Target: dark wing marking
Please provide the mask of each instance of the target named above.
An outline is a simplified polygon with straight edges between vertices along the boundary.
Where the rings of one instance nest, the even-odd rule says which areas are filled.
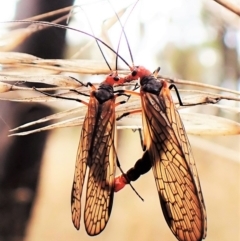
[[[92,113],[92,116],[97,115],[97,120],[91,148],[88,162],[89,172],[87,186],[87,191],[84,215],[85,228],[89,235],[97,235],[104,229],[109,219],[112,207],[113,200],[115,171],[116,155],[114,145],[115,123],[115,99],[111,99],[98,106],[98,112]]]
[[[82,191],[84,183],[87,165],[89,153],[91,146],[94,129],[94,127],[96,123],[96,116],[90,114],[97,111],[97,106],[98,104],[93,96],[91,96],[89,101],[88,110],[83,123],[77,154],[74,177],[71,196],[71,203],[72,219],[74,226],[78,229],[80,228],[81,210],[81,201]]]
[[[170,228],[179,241],[196,241],[200,240],[206,236],[206,212],[195,163],[192,155],[190,145],[178,112],[175,107],[170,94],[169,87],[163,86],[159,96],[148,93],[142,92],[143,124],[145,142],[152,162],[153,172],[163,212],[166,220]]]

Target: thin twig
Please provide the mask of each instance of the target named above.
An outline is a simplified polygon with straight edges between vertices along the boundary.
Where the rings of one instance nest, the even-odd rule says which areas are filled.
[[[239,17],[240,15],[240,7],[232,3],[221,0],[213,0],[216,2],[229,10],[234,13],[238,15]]]
[[[32,21],[36,20],[40,20],[46,18],[54,16],[58,14],[69,12],[72,8],[72,6],[70,6],[56,10],[45,13],[38,15],[28,18],[24,19],[24,20],[28,21],[32,20]],[[15,22],[13,23],[11,23],[7,24],[7,27],[17,27],[15,26],[20,25],[23,23]]]
[[[182,84],[186,85],[195,86],[203,88],[211,89],[219,91],[222,91],[238,95],[240,95],[240,92],[238,91],[233,90],[225,88],[212,85],[201,83],[196,82],[187,80],[183,80],[175,78],[171,78],[166,76],[157,76],[164,79],[171,83],[178,84]]]

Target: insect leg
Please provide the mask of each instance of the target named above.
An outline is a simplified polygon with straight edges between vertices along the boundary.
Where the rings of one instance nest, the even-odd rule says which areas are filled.
[[[206,98],[206,101],[197,103],[189,104],[183,104],[183,103],[180,96],[179,92],[177,88],[174,84],[171,84],[169,87],[169,89],[174,89],[176,93],[179,103],[180,106],[193,106],[205,104],[209,104],[210,103],[215,104],[221,100],[220,98],[218,99],[211,100],[208,98]]]
[[[96,88],[91,82],[87,82],[86,84],[79,80],[71,76],[69,77],[71,78],[82,85],[83,86],[88,87],[89,86],[93,88],[93,90],[96,90]]]
[[[33,86],[34,91],[35,89],[36,91],[48,96],[56,98],[69,100],[73,100],[77,101],[86,105],[88,105],[88,103],[82,100],[74,98],[60,96],[47,93],[39,90],[34,87]],[[96,87],[90,82],[88,82],[85,84],[79,80],[75,78],[70,76],[70,78],[71,78],[82,85],[83,86],[88,87],[90,86],[92,90],[96,90]],[[91,95],[87,94],[86,94],[76,90],[77,89],[71,89],[69,90],[77,93],[81,95],[89,97]]]
[[[127,100],[125,100],[115,103],[115,107],[119,105],[127,103],[129,99],[131,96],[132,95],[124,95],[128,97]],[[121,95],[116,95],[119,96]]]
[[[115,103],[115,107],[119,105],[123,104],[127,102],[131,95],[127,95],[123,93],[119,93],[121,94],[117,94],[116,93],[115,98],[122,95],[125,95],[129,98],[125,101],[122,101]],[[117,166],[121,172],[122,174],[123,177],[125,174],[121,167],[120,162],[118,158],[118,156],[116,156],[116,162]],[[144,200],[132,185],[129,183],[132,189],[143,202]],[[116,150],[115,152],[117,153]]]
[[[123,118],[124,117],[129,116],[127,115],[141,113],[142,111],[142,109],[138,109],[133,111],[123,113],[123,114],[116,118],[117,121]]]
[[[153,74],[155,77],[156,79],[157,77],[157,76],[160,70],[160,67],[158,67],[153,73]]]
[[[146,146],[143,139],[142,133],[142,129],[140,128],[138,129],[137,129],[139,133],[140,140],[142,149],[144,152],[146,150]]]
[[[116,93],[117,91],[120,95],[122,93],[123,94],[124,93],[132,95],[139,96],[137,97],[141,96],[141,94],[137,92],[129,90],[117,90]]]
[[[173,89],[175,90],[179,103],[180,106],[184,106],[184,105],[181,99],[179,92],[177,88],[174,84],[171,84],[169,87],[170,90]]]
[[[48,96],[61,99],[72,100],[85,104],[87,107],[88,105],[88,103],[82,100],[75,98],[61,96],[47,93],[48,92],[44,92],[39,90],[34,87],[33,86],[34,91],[35,89],[36,91],[41,93],[47,96]]]
[[[122,175],[116,178],[115,177],[114,184],[114,191],[116,192],[120,190],[125,186],[125,184],[129,184],[132,189],[143,202],[144,200],[132,185],[130,182],[130,181],[128,182],[127,180],[130,180],[127,175],[128,174],[125,174],[121,167],[118,157],[117,158],[116,160],[117,166],[121,172],[122,174]],[[132,167],[131,169],[133,169]],[[124,184],[124,186],[122,185]],[[131,176],[131,173],[130,174]],[[134,173],[133,174],[134,176]]]

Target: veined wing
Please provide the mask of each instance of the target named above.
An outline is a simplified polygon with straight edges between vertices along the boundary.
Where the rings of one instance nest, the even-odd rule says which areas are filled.
[[[115,99],[111,99],[98,106],[98,111],[92,114],[93,117],[95,114],[96,122],[95,131],[93,136],[89,159],[88,160],[89,172],[87,186],[87,191],[84,215],[85,228],[89,235],[97,235],[104,229],[109,219],[113,203],[114,183],[115,171],[116,155],[114,145],[115,123]]]
[[[89,152],[91,148],[92,139],[94,131],[94,127],[96,123],[96,116],[91,114],[96,112],[98,108],[98,104],[95,98],[91,95],[89,102],[87,113],[84,120],[82,127],[81,135],[78,148],[76,161],[75,168],[74,178],[73,183],[71,197],[71,203],[72,219],[74,226],[78,229],[80,228],[81,210],[81,201],[82,191],[84,183],[86,171],[88,163]]]
[[[190,145],[181,120],[172,100],[169,89],[166,85],[163,85],[161,92],[159,96],[144,92],[142,92],[143,123],[144,135],[146,146],[152,162],[152,166],[157,188],[159,195],[162,208],[165,218],[170,228],[179,241],[196,241],[200,240],[206,236],[206,212],[200,185],[194,160],[191,151]]]

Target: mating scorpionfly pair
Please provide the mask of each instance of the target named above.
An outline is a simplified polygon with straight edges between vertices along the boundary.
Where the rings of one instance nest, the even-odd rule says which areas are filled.
[[[72,221],[76,228],[80,229],[81,208],[81,199],[87,168],[89,169],[87,179],[86,198],[84,212],[84,221],[86,230],[89,235],[97,235],[103,231],[109,219],[112,209],[114,192],[121,190],[125,185],[137,179],[152,168],[163,213],[169,227],[179,241],[198,241],[206,237],[207,222],[206,217],[206,211],[197,170],[188,139],[181,119],[172,99],[170,89],[175,88],[179,100],[179,104],[183,105],[175,85],[169,85],[164,79],[158,80],[157,75],[160,69],[152,72],[142,66],[131,66],[125,61],[131,72],[128,76],[120,77],[113,70],[97,88],[90,83],[86,84],[91,87],[89,102],[76,100],[88,106],[87,112],[83,123],[81,135],[77,153],[76,163],[71,198]],[[142,121],[144,137],[143,144],[144,152],[142,156],[130,170],[118,177],[115,177],[116,164],[120,167],[114,142],[115,138],[116,120],[133,113],[142,113]],[[116,119],[115,112],[115,107],[127,101],[116,102],[116,98],[123,95],[128,98],[132,95],[138,96],[141,101],[141,109],[126,113]],[[125,90],[114,91],[114,87],[134,80],[140,80],[140,92]],[[98,38],[86,32],[57,24],[34,21],[32,23],[64,28],[74,30],[92,37],[112,50],[118,58],[122,58],[119,54]]]

